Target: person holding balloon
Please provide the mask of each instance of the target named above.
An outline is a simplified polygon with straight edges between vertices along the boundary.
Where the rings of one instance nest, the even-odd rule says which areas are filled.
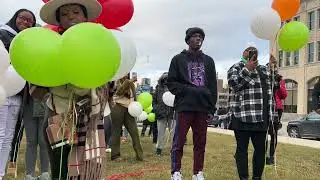
[[[183,148],[186,141],[186,137],[191,126],[193,132],[194,146],[194,166],[192,180],[203,180],[204,178],[203,168],[207,134],[207,120],[215,114],[217,97],[217,82],[215,64],[213,59],[209,56],[205,54],[200,50],[205,37],[204,31],[201,28],[195,27],[193,28],[189,28],[186,32],[185,41],[188,45],[189,49],[183,51],[172,59],[169,70],[167,84],[169,91],[175,95],[174,107],[176,112],[176,124],[172,146],[171,155],[171,170],[172,174],[171,178],[174,180],[182,180],[181,167],[181,161],[183,154]]]
[[[266,140],[268,128],[270,123],[278,121],[278,115],[275,109],[275,103],[273,90],[276,91],[276,87],[279,87],[279,82],[274,80],[276,76],[278,76],[276,69],[276,61],[273,55],[270,55],[269,63],[266,65],[260,65],[258,62],[258,50],[254,47],[249,47],[244,50],[241,60],[233,65],[228,71],[228,84],[231,90],[231,95],[229,100],[230,106],[231,128],[234,132],[237,146],[234,157],[236,162],[238,173],[240,180],[246,180],[249,178],[248,161],[248,147],[250,139],[251,139],[254,148],[253,163],[253,171],[252,180],[261,180],[265,165],[266,155]]]
[[[10,152],[10,161],[8,167],[8,173],[12,174],[16,174],[16,165],[17,155],[20,143],[23,133],[23,125],[22,120],[23,114],[23,110],[27,104],[29,96],[28,93],[28,86],[25,87],[19,94],[8,97],[4,106],[0,108],[0,167],[0,180],[3,178],[9,154]],[[30,10],[24,9],[19,9],[9,21],[6,25],[0,27],[0,39],[3,43],[8,52],[12,41],[17,34],[22,31],[28,28],[34,27],[36,24],[36,19],[34,14]]]
[[[143,152],[139,137],[137,125],[135,118],[129,114],[128,109],[129,105],[136,99],[136,92],[134,83],[130,80],[130,76],[127,75],[116,82],[116,91],[113,100],[115,104],[111,110],[112,126],[111,155],[111,160],[120,160],[121,155],[120,154],[120,137],[123,124],[128,131],[132,139],[133,147],[136,154],[136,158],[139,162],[143,160]]]
[[[168,127],[170,139],[171,141],[173,138],[174,123],[173,116],[174,112],[173,108],[166,105],[163,99],[164,93],[168,92],[167,83],[168,73],[163,73],[161,77],[160,77],[158,81],[158,85],[156,87],[153,98],[153,106],[157,121],[158,135],[156,147],[156,155],[157,155],[161,156],[164,148],[165,142],[165,132]]]
[[[44,135],[47,143],[51,169],[51,175],[53,180],[80,179],[85,179],[92,172],[94,175],[90,179],[101,179],[104,170],[105,146],[105,142],[103,124],[103,112],[106,102],[105,87],[93,88],[80,88],[70,84],[53,87],[49,87],[49,96],[46,103],[47,107],[45,117],[47,120],[44,124]],[[43,21],[49,24],[59,26],[59,33],[64,34],[70,28],[81,23],[93,20],[98,17],[101,12],[101,6],[97,0],[51,0],[43,6],[40,11],[40,16]]]

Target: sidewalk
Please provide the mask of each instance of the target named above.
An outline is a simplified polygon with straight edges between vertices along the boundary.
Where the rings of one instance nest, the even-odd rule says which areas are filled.
[[[309,140],[303,139],[294,138],[278,136],[278,142],[281,143],[295,145],[308,147],[320,149],[320,141]],[[210,132],[222,134],[234,136],[234,132],[233,131],[217,128],[208,128],[208,132]]]

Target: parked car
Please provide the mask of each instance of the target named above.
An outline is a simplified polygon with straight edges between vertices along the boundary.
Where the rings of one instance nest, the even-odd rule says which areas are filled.
[[[215,115],[215,116],[207,121],[208,123],[208,127],[219,127],[223,129],[227,129],[228,121],[227,115]]]
[[[287,131],[289,136],[295,138],[305,138],[316,139],[320,139],[320,114],[314,112],[309,114],[304,117],[297,120],[290,121],[288,122]]]
[[[213,118],[209,118],[207,121],[208,125],[208,127],[218,127],[219,123],[219,116],[215,115],[214,116]]]
[[[219,127],[223,129],[228,129],[228,126],[230,122],[229,123],[229,118],[227,117],[230,117],[226,114],[224,115],[220,115],[219,118]]]

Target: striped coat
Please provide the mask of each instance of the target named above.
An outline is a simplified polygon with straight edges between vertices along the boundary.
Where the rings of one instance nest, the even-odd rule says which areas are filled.
[[[107,99],[105,92],[105,88],[100,88],[96,90],[91,90],[91,98],[92,108],[91,112],[89,116],[85,116],[79,119],[76,126],[77,131],[77,140],[76,145],[73,145],[69,157],[69,175],[70,179],[91,180],[99,180],[103,178],[104,167],[106,156],[105,150],[106,148],[104,133],[103,118],[103,112]]]

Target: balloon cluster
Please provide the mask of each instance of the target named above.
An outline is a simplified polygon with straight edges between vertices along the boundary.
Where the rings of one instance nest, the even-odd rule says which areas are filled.
[[[144,92],[138,96],[138,100],[137,102],[133,102],[129,105],[128,110],[129,114],[134,117],[136,117],[141,121],[148,119],[149,122],[153,122],[156,120],[156,116],[155,113],[151,112],[153,111],[152,102],[152,96],[150,93]],[[174,102],[175,96],[170,92],[168,91],[164,93],[162,97],[163,101],[167,106],[172,107],[174,106]]]
[[[277,42],[281,49],[285,51],[294,51],[298,50],[307,44],[309,36],[309,31],[308,27],[304,24],[300,22],[296,21],[292,21],[284,24],[281,29],[281,22],[285,22],[290,19],[296,15],[300,7],[300,0],[274,0],[272,4],[272,8],[263,8],[257,11],[254,15],[251,21],[251,30],[253,34],[257,37],[261,39],[269,40],[273,40],[277,39]]]
[[[128,74],[135,65],[137,53],[134,43],[120,30],[108,30],[124,25],[129,22],[133,14],[133,5],[132,0],[129,1],[125,0],[120,1],[110,0],[99,0],[103,7],[103,11],[99,18],[95,21],[101,23],[82,23],[74,26],[65,31],[62,36],[58,34],[59,28],[55,26],[49,25],[43,26],[46,28],[30,28],[18,34],[14,39],[11,46],[10,53],[11,60],[13,65],[17,71],[24,79],[33,84],[48,87],[60,86],[69,83],[81,88],[95,88],[100,86],[111,80],[117,80]],[[117,8],[116,12],[113,11],[112,7]],[[49,0],[42,0],[46,3]],[[117,18],[112,18],[112,16],[117,16]]]
[[[92,23],[81,23],[70,28],[61,36],[54,32],[40,27],[30,28],[21,32],[13,39],[10,50],[11,63],[17,71],[24,79],[33,84],[48,87],[58,86],[70,83],[81,88],[95,88],[104,84],[113,78],[119,68],[121,52],[118,42],[111,31],[98,24]]]
[[[156,118],[155,114],[151,111],[153,111],[152,103],[153,99],[151,94],[147,92],[143,92],[145,93],[141,93],[138,97],[137,102],[131,102],[128,108],[128,111],[130,115],[137,118],[141,121],[147,120],[147,118],[149,122],[155,122]]]
[[[0,106],[4,105],[6,98],[17,94],[23,89],[26,83],[26,82],[16,71],[10,63],[10,60],[9,55],[7,51],[2,43],[2,41],[0,41]]]

